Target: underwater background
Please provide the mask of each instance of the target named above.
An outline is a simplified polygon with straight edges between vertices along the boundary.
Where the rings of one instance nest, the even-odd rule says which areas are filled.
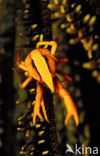
[[[87,147],[99,147],[100,133],[100,115],[99,111],[100,97],[100,28],[100,4],[99,0],[39,0],[35,1],[31,0],[0,0],[0,155],[6,156],[33,155],[38,156],[47,155],[56,156],[73,155],[69,153],[66,155],[66,145],[69,144],[73,150],[75,145]],[[26,56],[31,50],[36,49],[36,44],[40,41],[56,41],[57,45],[57,49],[54,57],[67,57],[69,62],[57,65],[57,69],[64,72],[73,79],[71,82],[66,82],[62,76],[58,76],[63,85],[71,95],[71,96],[75,103],[79,116],[80,123],[77,127],[73,118],[72,117],[66,126],[64,123],[66,112],[63,100],[55,93],[52,95],[50,91],[47,87],[43,86],[44,94],[44,99],[48,116],[50,120],[50,124],[44,120],[41,122],[38,118],[35,126],[31,125],[32,118],[31,114],[33,110],[36,92],[36,81],[32,80],[25,89],[20,89],[20,84],[25,80],[26,76],[23,70],[20,70],[16,65],[16,56],[19,49],[21,53],[20,61],[24,61]],[[85,153],[80,155],[86,155]]]

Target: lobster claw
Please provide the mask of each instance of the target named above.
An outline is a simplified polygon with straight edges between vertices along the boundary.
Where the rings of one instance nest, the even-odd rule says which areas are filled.
[[[63,100],[67,111],[67,115],[65,120],[65,124],[67,124],[72,116],[73,116],[74,119],[77,126],[79,123],[79,117],[78,116],[76,107],[69,93],[63,86],[57,77],[55,77],[54,80],[54,85],[55,89],[58,94]]]
[[[44,117],[47,122],[49,122],[46,112],[46,111],[43,98],[43,90],[41,85],[38,81],[37,83],[36,94],[34,108],[32,115],[33,119],[33,125],[35,125],[36,121],[36,117],[39,117],[41,121],[42,119],[43,121],[43,116],[41,115],[40,110],[42,107],[42,110]]]

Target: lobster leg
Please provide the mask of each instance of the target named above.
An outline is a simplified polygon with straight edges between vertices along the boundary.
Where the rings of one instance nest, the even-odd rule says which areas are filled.
[[[54,86],[56,91],[60,97],[64,100],[65,106],[67,110],[67,114],[68,112],[66,119],[65,120],[65,124],[67,124],[72,116],[73,116],[74,119],[77,126],[79,123],[79,118],[77,112],[77,110],[71,97],[69,93],[63,86],[57,77],[55,77],[54,80]]]
[[[45,45],[51,46],[51,54],[54,55],[56,51],[57,47],[57,43],[54,41],[40,41],[42,42],[38,42],[36,46],[36,48],[39,48],[40,46]]]
[[[68,59],[66,58],[63,58],[59,59],[55,62],[59,64],[60,63],[67,63],[68,61]]]
[[[42,97],[41,105],[44,116],[46,121],[49,123],[49,120],[47,116],[45,106],[43,98]]]
[[[32,114],[33,118],[33,123],[35,126],[36,120],[37,115],[42,121],[43,119],[43,118],[40,112],[41,101],[42,101],[43,96],[43,92],[42,87],[38,81],[37,84],[36,93],[35,102],[34,109]]]
[[[25,88],[32,79],[33,78],[29,76],[20,86],[21,88]]]
[[[17,50],[16,63],[17,66],[23,70],[26,70],[28,68],[24,65],[24,61],[23,64],[21,61],[20,63],[20,59],[19,55],[21,51],[19,50]]]
[[[56,70],[56,72],[60,74],[60,75],[66,79],[66,81],[71,82],[72,80],[72,78],[63,72],[59,70]]]

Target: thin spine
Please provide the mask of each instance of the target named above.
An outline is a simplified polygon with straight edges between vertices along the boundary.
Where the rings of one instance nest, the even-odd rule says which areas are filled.
[[[54,156],[58,156],[62,155],[60,153],[60,151],[57,139],[57,134],[56,127],[55,118],[54,109],[53,100],[53,96],[50,91],[49,91],[45,89],[46,94],[47,92],[48,98],[46,99],[47,109],[47,113],[50,120],[49,130],[51,145],[52,148],[54,153]],[[51,21],[51,17],[49,9],[47,8],[48,2],[49,1],[45,1],[43,2],[42,0],[41,5],[41,20],[42,28],[44,28],[40,31],[42,31],[43,34],[44,32],[44,39],[48,41],[51,40],[52,40],[52,30]]]

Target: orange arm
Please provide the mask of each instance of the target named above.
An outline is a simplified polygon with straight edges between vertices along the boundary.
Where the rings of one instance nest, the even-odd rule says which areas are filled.
[[[74,119],[77,126],[79,123],[79,118],[77,112],[77,110],[71,97],[69,93],[63,86],[57,77],[55,77],[54,80],[54,86],[56,91],[60,97],[64,100],[65,106],[67,110],[67,114],[68,112],[66,119],[65,120],[65,124],[67,124],[72,116],[73,116]]]
[[[21,88],[25,88],[32,79],[33,78],[29,76],[20,86]]]
[[[20,61],[20,55],[19,57],[21,50],[17,50],[16,63],[17,66],[23,70],[26,70],[27,68],[24,63],[23,61],[23,63],[21,62]]]
[[[66,79],[66,81],[71,82],[72,80],[72,78],[68,76],[68,75],[63,72],[59,70],[56,70],[56,73],[58,73]]]
[[[45,119],[49,124],[49,120],[47,116],[44,102],[43,96],[43,92],[41,84],[38,82],[37,81],[36,95],[35,99],[35,103],[33,112],[32,117],[33,115],[33,125],[35,125],[36,121],[36,117],[38,116],[42,121],[43,119],[43,117],[40,112],[40,108],[42,108],[42,111]]]
[[[34,109],[32,114],[33,118],[33,125],[35,125],[36,121],[36,117],[38,116],[42,121],[43,119],[43,118],[41,114],[40,113],[40,109],[41,103],[43,96],[43,92],[42,87],[39,82],[37,82],[36,95],[35,100]]]
[[[43,45],[51,46],[51,54],[54,55],[56,51],[57,47],[57,43],[54,41],[41,41],[37,43],[36,47],[37,49]]]
[[[50,122],[47,116],[46,109],[45,108],[44,99],[42,97],[41,105],[44,116],[45,119],[49,124]]]
[[[68,59],[66,58],[63,58],[59,59],[55,62],[58,63],[67,63],[68,61]]]

